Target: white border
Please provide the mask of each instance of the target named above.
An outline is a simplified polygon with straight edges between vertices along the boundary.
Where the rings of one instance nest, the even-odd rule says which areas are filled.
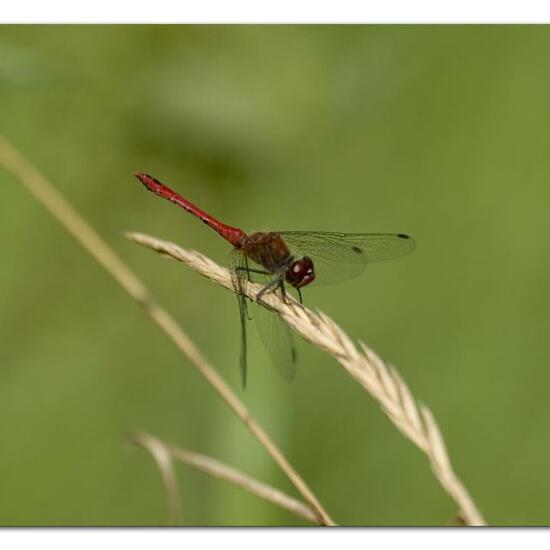
[[[204,0],[197,2],[166,0],[123,2],[97,0],[88,4],[56,0],[44,1],[20,0],[2,5],[0,22],[6,23],[313,23],[479,23],[550,22],[550,2],[531,0],[511,1],[465,0],[452,4],[446,1],[410,0],[387,0],[383,2],[364,0],[340,0],[329,2],[321,0],[280,0],[270,3],[260,0]],[[493,547],[502,548],[527,547],[531,549],[548,546],[549,530],[525,529],[520,530],[472,529],[316,529],[229,529],[154,530],[46,529],[5,529],[0,532],[0,542],[8,548],[22,547],[89,550],[129,547],[135,549],[160,547],[164,550],[175,548],[204,548],[206,544],[225,549],[257,550],[260,543],[262,550],[288,548],[302,548],[307,544],[318,550],[344,544],[346,548],[400,548],[430,550],[457,550]]]
[[[0,542],[4,548],[38,548],[48,550],[95,550],[99,548],[103,550],[129,548],[136,550],[158,548],[163,550],[202,549],[216,548],[226,550],[270,550],[314,548],[320,550],[342,547],[348,550],[363,549],[452,550],[486,550],[490,548],[506,549],[525,548],[532,550],[548,548],[549,530],[530,529],[464,528],[417,529],[311,528],[298,529],[141,529],[9,529],[0,531]]]
[[[543,0],[460,0],[276,0],[117,0],[97,0],[87,3],[64,0],[19,0],[15,2],[3,1],[0,13],[0,22],[10,23],[226,23],[479,23],[550,22],[550,2]]]

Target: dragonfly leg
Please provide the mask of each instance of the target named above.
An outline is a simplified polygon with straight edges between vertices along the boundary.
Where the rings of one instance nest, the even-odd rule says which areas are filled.
[[[248,281],[251,282],[250,273],[256,273],[266,275],[270,275],[270,273],[266,271],[249,268],[247,260],[246,260],[246,267],[238,266],[234,269],[237,274],[238,288],[240,294],[241,294],[247,319],[252,321],[252,318],[248,312],[248,308],[246,306],[246,297],[243,290],[241,276],[240,278],[239,273],[245,272],[247,276]]]
[[[245,257],[245,266],[243,267],[237,267],[236,270],[239,271],[246,271],[247,275],[248,281],[251,282],[250,273],[253,273],[265,275],[271,275],[272,273],[268,271],[252,268],[250,268],[248,263],[248,259],[249,258]]]
[[[291,303],[287,299],[287,294],[285,289],[283,280],[281,278],[280,284],[280,288],[282,296],[282,298],[285,304],[289,304]],[[299,303],[293,302],[292,303],[292,305],[300,306],[303,310],[304,309],[301,292],[299,288],[296,288],[299,298]]]
[[[281,290],[281,295],[282,299],[285,304],[289,304],[289,302],[287,299],[287,293],[285,288],[283,279],[281,278],[279,282],[280,292]],[[301,294],[300,296],[300,304],[301,302]],[[297,289],[298,291],[299,293],[299,289]]]
[[[250,281],[249,273],[256,273],[265,275],[269,275],[273,274],[269,272],[264,270],[260,270],[252,268],[240,266],[239,266],[235,268],[236,273],[237,272],[246,272],[248,276],[248,280]]]
[[[273,280],[264,286],[256,296],[256,302],[261,305],[267,309],[271,311],[276,312],[275,308],[263,301],[263,296],[281,284],[282,280],[282,277],[278,277]]]

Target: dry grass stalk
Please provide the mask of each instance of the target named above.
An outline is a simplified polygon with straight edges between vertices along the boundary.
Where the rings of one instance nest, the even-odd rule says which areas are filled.
[[[171,451],[162,441],[147,434],[141,433],[133,433],[128,436],[128,440],[133,443],[146,449],[152,456],[156,464],[161,476],[165,492],[167,503],[168,513],[170,524],[175,526],[181,523],[181,506],[179,496],[177,479],[174,468]]]
[[[393,366],[385,364],[380,357],[365,344],[360,342],[359,349],[336,323],[324,314],[311,311],[291,299],[285,305],[276,293],[262,297],[290,325],[305,339],[335,357],[349,375],[365,388],[399,430],[427,455],[434,474],[444,489],[458,505],[460,514],[468,525],[485,525],[484,520],[466,489],[453,470],[442,435],[430,410],[422,404],[417,404],[409,388]],[[174,244],[139,233],[128,233],[127,237],[138,243],[186,264],[211,280],[233,291],[230,272],[198,252],[186,250]],[[258,284],[249,283],[245,290],[248,297],[254,299],[261,288]]]
[[[156,301],[148,289],[111,248],[52,184],[16,149],[4,138],[0,135],[0,165],[15,176],[20,183],[67,231],[119,284],[132,298],[142,305],[145,311],[156,324],[189,359],[233,412],[259,441],[296,488],[314,512],[320,525],[335,525],[313,492],[237,396],[218,373],[207,361],[189,337],[170,315]]]
[[[196,469],[213,477],[230,483],[242,489],[282,508],[301,518],[313,523],[318,523],[315,513],[306,505],[275,488],[259,481],[213,458],[170,444],[148,434],[139,432],[128,435],[131,441],[146,448],[151,452],[155,449],[161,450],[166,454]]]

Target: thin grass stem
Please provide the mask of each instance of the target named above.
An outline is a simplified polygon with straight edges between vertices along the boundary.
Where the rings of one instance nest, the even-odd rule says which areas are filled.
[[[217,479],[225,481],[238,487],[295,515],[312,523],[318,523],[316,515],[308,506],[273,487],[257,480],[248,475],[213,458],[163,441],[158,438],[142,432],[137,432],[129,435],[129,440],[151,451],[155,449],[161,449],[175,459]]]
[[[19,182],[67,231],[119,284],[133,299],[142,305],[146,313],[154,322],[188,358],[232,411],[258,440],[315,512],[319,525],[334,525],[333,521],[308,485],[291,465],[286,457],[268,435],[229,386],[218,373],[208,362],[194,343],[168,312],[158,304],[148,289],[92,227],[51,183],[6,139],[0,135],[0,165],[16,177]]]

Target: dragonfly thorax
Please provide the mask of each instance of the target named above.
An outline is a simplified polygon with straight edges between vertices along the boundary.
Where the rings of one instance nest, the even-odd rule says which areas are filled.
[[[240,244],[240,248],[244,254],[271,273],[277,273],[285,270],[292,260],[291,254],[286,244],[278,232],[258,232],[247,236]]]
[[[293,257],[287,245],[280,234],[276,232],[258,232],[247,236],[239,242],[239,247],[246,256],[262,266],[269,272],[275,274],[284,274],[286,282],[296,288],[302,287],[312,282],[315,278],[314,264],[311,258],[307,256],[296,259]]]

